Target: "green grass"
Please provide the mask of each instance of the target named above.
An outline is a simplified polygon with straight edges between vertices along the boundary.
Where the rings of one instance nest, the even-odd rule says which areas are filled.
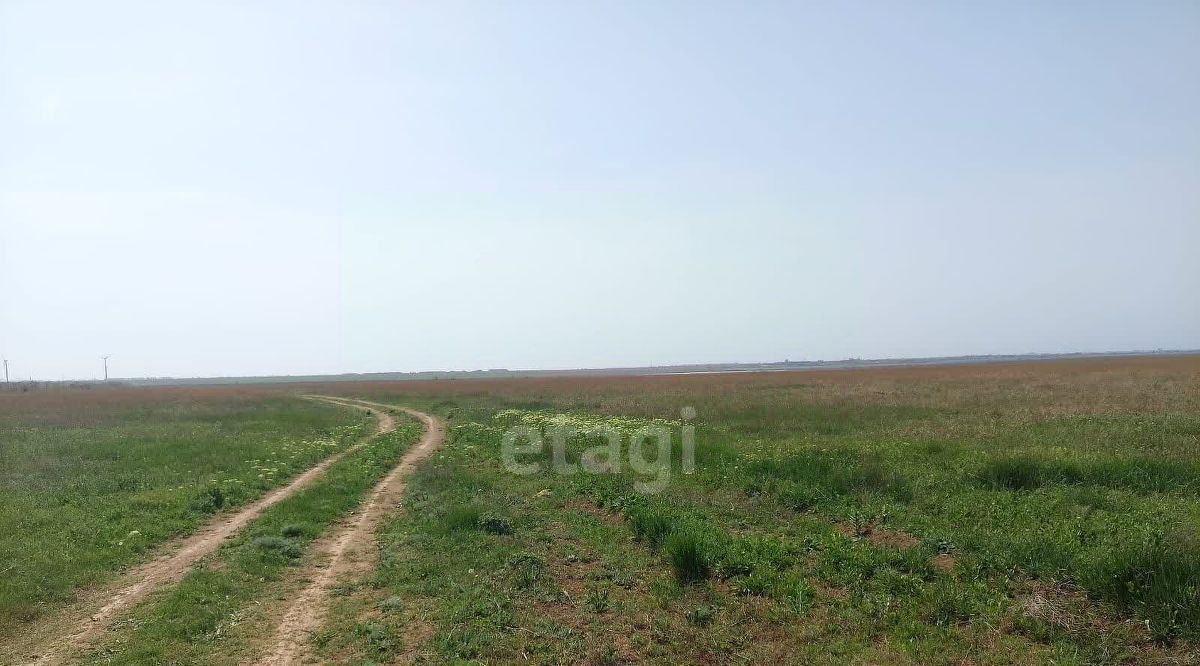
[[[1114,601],[1123,609],[1145,620],[1156,637],[1163,639],[1176,635],[1194,636],[1200,624],[1200,542],[1194,529],[1187,533],[1176,533],[1167,538],[1155,533],[1149,540],[1127,544],[1102,555],[1085,569],[1081,583],[1085,588]]]
[[[1200,359],[1170,359],[976,367],[675,377],[416,382],[328,387],[435,412],[447,421],[447,444],[411,477],[402,513],[380,526],[380,564],[368,578],[339,587],[329,621],[314,641],[324,663],[699,663],[1089,664],[1200,663]],[[249,658],[255,638],[270,629],[268,608],[286,594],[310,541],[362,490],[358,482],[330,483],[324,504],[284,503],[172,589],[136,610],[97,662],[231,663]],[[556,423],[613,428],[627,436],[642,424],[668,427],[679,442],[681,406],[695,407],[696,471],[683,475],[677,457],[663,492],[645,495],[636,489],[648,478],[625,465],[616,474],[553,473],[551,452],[532,457],[543,471],[521,476],[506,470],[500,457],[504,430],[517,422],[549,432]],[[243,500],[208,482],[190,485],[177,505],[196,518]],[[569,438],[563,458],[577,464],[600,439],[586,434]],[[46,429],[56,419],[24,414],[21,428]],[[89,430],[130,427],[99,412]],[[95,484],[130,484],[108,468]]]
[[[864,379],[854,373],[775,387],[771,377],[726,379],[648,380],[479,383],[401,387],[405,403],[439,411],[451,424],[448,448],[411,482],[410,517],[385,527],[384,562],[369,586],[341,601],[340,620],[328,629],[323,657],[341,663],[415,656],[436,664],[475,660],[603,663],[803,660],[812,663],[1120,663],[1200,659],[1200,556],[1195,529],[1200,523],[1200,371],[1109,370],[1100,363],[1094,371],[1032,370],[1025,379],[991,379],[1005,369],[972,369],[964,378]],[[511,475],[500,462],[501,432],[521,416],[503,410],[535,407],[527,423],[610,423],[621,430],[646,417],[671,419],[688,403],[699,410],[695,475],[675,474],[662,494],[644,496],[633,489],[637,474]],[[396,641],[375,652],[356,625],[386,625]],[[495,533],[478,528],[484,510],[512,517],[510,531]],[[598,440],[584,436],[569,441],[565,457],[571,463]],[[400,611],[380,613],[384,599],[403,599]],[[726,382],[718,395],[705,382]]]
[[[76,589],[104,581],[129,564],[141,560],[164,540],[189,532],[219,512],[235,509],[354,441],[367,431],[370,420],[349,410],[297,399],[243,395],[169,399],[156,392],[127,392],[113,402],[98,402],[112,395],[98,391],[91,395],[67,396],[51,404],[29,402],[58,396],[4,395],[0,405],[0,535],[0,642],[73,598]]]
[[[1100,460],[1046,460],[1027,455],[998,457],[985,464],[978,475],[982,484],[993,489],[1030,490],[1049,485],[1073,485],[1125,489],[1142,494],[1161,493],[1187,493],[1200,487],[1200,465],[1189,461],[1165,461],[1136,457]]]
[[[357,506],[369,489],[398,463],[404,451],[419,438],[423,428],[415,420],[403,419],[396,431],[378,438],[334,464],[315,483],[274,506],[212,556],[199,563],[177,586],[162,592],[134,610],[90,661],[97,664],[137,664],[156,663],[193,664],[244,663],[254,657],[272,631],[263,614],[264,605],[277,598],[281,604],[295,589],[287,577],[289,571],[302,564],[310,543]],[[368,640],[383,640],[372,633]]]
[[[707,544],[703,540],[701,536],[695,532],[686,530],[682,531],[676,530],[670,535],[665,544],[665,549],[668,555],[676,577],[681,583],[687,584],[694,583],[707,579],[711,572],[711,556],[708,552]]]

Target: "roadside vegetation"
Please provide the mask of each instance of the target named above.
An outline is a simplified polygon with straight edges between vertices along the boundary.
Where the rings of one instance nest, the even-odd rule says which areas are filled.
[[[226,389],[65,391],[0,394],[0,567],[0,643],[71,600],[80,588],[101,584],[124,568],[148,557],[166,539],[189,532],[221,513],[240,507],[370,432],[374,419],[343,408],[266,393]]]
[[[253,662],[269,646],[276,620],[297,588],[303,573],[315,565],[310,546],[356,508],[372,486],[397,464],[406,449],[421,437],[422,424],[399,414],[397,430],[379,437],[335,463],[317,481],[271,508],[211,556],[199,562],[178,585],[158,593],[132,611],[88,662],[98,664],[232,664]]]
[[[449,422],[447,447],[411,481],[406,511],[382,530],[382,561],[374,577],[342,596],[333,622],[318,639],[323,659],[338,663],[391,662],[667,663],[766,662],[859,663],[1191,663],[1200,658],[1200,358],[1182,358],[715,377],[426,382],[353,387],[363,395],[434,411]],[[554,474],[547,451],[540,473],[516,476],[502,464],[503,433],[514,423],[592,422],[625,431],[646,423],[677,423],[682,406],[696,407],[696,472],[685,476],[676,468],[664,492],[646,495],[633,490],[641,476],[627,467],[619,474]],[[600,438],[583,435],[569,439],[565,460],[574,462]]]

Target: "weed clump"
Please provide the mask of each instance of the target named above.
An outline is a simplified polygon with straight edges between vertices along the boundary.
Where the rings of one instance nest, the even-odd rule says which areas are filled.
[[[302,555],[302,551],[297,545],[290,541],[281,537],[275,536],[261,536],[253,539],[252,544],[254,547],[262,551],[279,555],[289,560],[298,560]]]
[[[369,623],[356,626],[355,633],[364,640],[369,651],[380,656],[389,654],[398,648],[401,643],[388,626],[380,623]]]
[[[190,507],[194,512],[204,514],[212,514],[221,510],[226,505],[226,498],[220,487],[209,487],[202,492],[199,496],[192,500]]]
[[[607,589],[601,588],[593,588],[588,591],[585,600],[585,607],[591,612],[595,614],[602,614],[608,611],[610,607],[609,593]]]
[[[382,611],[389,612],[398,612],[404,609],[404,602],[402,597],[398,596],[392,596],[380,602],[378,606]]]
[[[685,616],[688,624],[698,627],[705,627],[710,624],[715,615],[714,607],[708,606],[700,606],[686,612]]]
[[[1200,470],[1196,465],[1177,462],[1136,459],[1078,462],[1074,461],[1047,461],[1028,456],[1004,456],[987,462],[977,475],[977,480],[986,488],[1020,491],[1031,490],[1053,484],[1094,486],[1128,490],[1136,493],[1191,492],[1200,482]]]
[[[485,513],[480,516],[477,522],[478,529],[492,534],[503,535],[511,534],[513,530],[511,520],[503,516],[491,513]]]
[[[946,581],[941,581],[926,592],[925,605],[923,616],[926,621],[941,627],[952,626],[972,620],[978,613],[975,598],[971,595],[970,590]]]
[[[543,578],[546,567],[545,559],[530,553],[521,553],[510,558],[508,565],[514,571],[515,581],[518,587],[525,588],[530,588]]]
[[[287,524],[281,530],[282,537],[291,538],[299,537],[305,534],[305,528],[303,525],[295,524]]]
[[[1141,493],[1170,492],[1182,492],[1191,496],[1200,485],[1200,468],[1197,464],[1171,460],[1122,459],[1092,463],[1080,472],[1085,482],[1106,487],[1124,489]]]
[[[468,505],[451,508],[443,518],[443,524],[447,532],[473,531],[477,530],[499,535],[504,535],[512,533],[513,527],[510,519],[501,515],[489,512],[485,513],[475,506]]]

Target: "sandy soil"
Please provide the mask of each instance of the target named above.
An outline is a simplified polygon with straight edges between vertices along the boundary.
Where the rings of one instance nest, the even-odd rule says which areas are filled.
[[[395,429],[394,419],[385,411],[332,398],[311,397],[338,405],[370,410],[376,414],[377,431],[347,449],[327,458],[298,476],[286,485],[269,492],[260,499],[232,514],[221,515],[189,536],[166,544],[159,549],[160,555],[120,576],[116,582],[101,591],[85,595],[83,600],[62,613],[59,617],[38,623],[14,649],[4,651],[17,660],[40,665],[59,664],[79,655],[94,647],[107,629],[113,625],[123,611],[131,607],[152,592],[182,579],[196,561],[216,550],[224,540],[236,533],[267,509],[314,482],[331,466],[350,452],[360,448],[379,435]]]
[[[319,540],[315,546],[318,564],[314,566],[311,583],[290,603],[276,632],[274,644],[269,653],[254,663],[278,666],[303,663],[309,659],[309,636],[322,625],[328,606],[328,598],[333,587],[341,578],[369,573],[378,556],[374,533],[382,518],[397,508],[404,492],[407,479],[418,463],[429,456],[441,445],[443,438],[441,425],[433,416],[413,410],[370,402],[343,400],[345,404],[384,410],[399,409],[423,421],[427,430],[421,441],[407,452],[400,463],[378,484],[350,520],[334,532]]]

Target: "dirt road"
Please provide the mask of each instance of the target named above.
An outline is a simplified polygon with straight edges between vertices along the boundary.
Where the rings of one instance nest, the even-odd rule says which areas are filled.
[[[443,438],[441,424],[434,417],[419,411],[372,402],[343,400],[345,404],[382,410],[399,409],[423,421],[427,430],[420,442],[406,452],[402,460],[372,491],[352,520],[331,534],[319,540],[315,547],[320,564],[316,566],[311,583],[291,602],[276,632],[271,652],[255,663],[279,666],[302,663],[308,655],[310,635],[321,626],[327,610],[330,591],[341,577],[369,572],[378,555],[374,537],[375,530],[382,518],[397,507],[405,489],[407,479],[418,463],[429,456],[441,445]]]
[[[223,541],[239,531],[267,509],[314,482],[331,466],[351,452],[365,446],[371,439],[395,429],[395,421],[386,410],[322,396],[306,396],[334,404],[372,411],[377,417],[377,430],[350,447],[326,459],[299,475],[286,485],[269,492],[260,499],[232,514],[222,515],[189,536],[162,546],[158,557],[129,571],[101,592],[91,594],[56,618],[41,622],[30,628],[25,638],[4,652],[17,663],[25,662],[42,665],[59,664],[92,648],[120,614],[154,591],[182,579],[196,561],[217,549]]]

